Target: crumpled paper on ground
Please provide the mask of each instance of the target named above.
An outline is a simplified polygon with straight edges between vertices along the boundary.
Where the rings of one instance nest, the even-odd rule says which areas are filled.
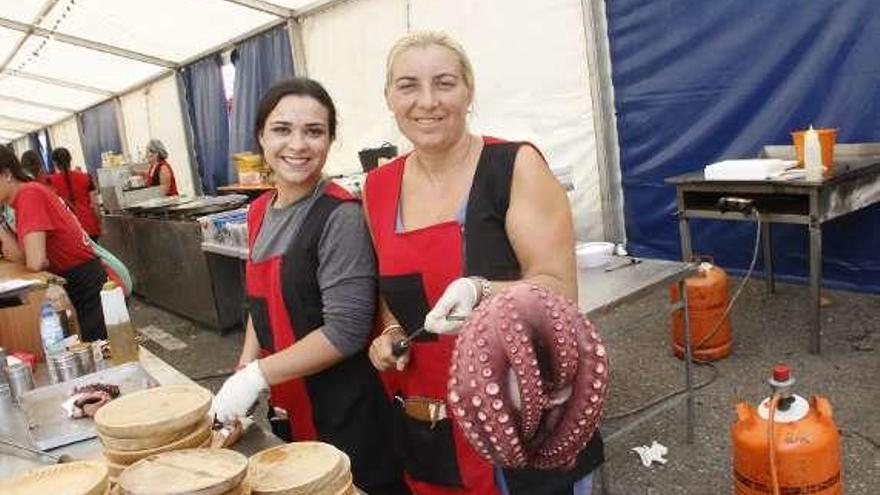
[[[635,452],[640,456],[642,464],[646,467],[650,467],[654,461],[664,465],[668,461],[663,457],[668,454],[668,448],[654,440],[650,447],[645,445],[632,448],[631,450]]]

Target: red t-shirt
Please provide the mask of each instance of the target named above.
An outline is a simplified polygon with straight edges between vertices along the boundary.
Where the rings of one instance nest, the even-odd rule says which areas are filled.
[[[94,188],[93,184],[89,175],[77,170],[69,171],[70,189],[64,173],[58,171],[48,176],[48,183],[71,208],[85,231],[91,236],[99,236],[101,232],[100,224],[92,204],[90,193]]]
[[[23,248],[23,239],[28,233],[42,231],[46,232],[46,253],[49,263],[49,271],[59,274],[96,258],[96,255],[90,244],[87,233],[83,230],[74,214],[70,211],[59,196],[46,186],[35,182],[21,184],[11,204],[16,214],[16,233],[19,244]]]

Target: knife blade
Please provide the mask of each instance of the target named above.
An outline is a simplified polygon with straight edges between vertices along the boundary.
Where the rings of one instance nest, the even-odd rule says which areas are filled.
[[[407,336],[406,338],[396,341],[392,343],[392,355],[399,357],[405,354],[409,350],[412,340],[426,331],[424,326],[423,326]],[[445,318],[449,321],[465,321],[468,317],[461,315],[450,315]]]

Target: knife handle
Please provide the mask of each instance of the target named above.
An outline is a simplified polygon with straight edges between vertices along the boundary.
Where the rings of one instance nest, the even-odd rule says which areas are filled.
[[[392,343],[392,355],[396,357],[402,356],[408,352],[410,347],[410,343],[408,339],[403,339]]]

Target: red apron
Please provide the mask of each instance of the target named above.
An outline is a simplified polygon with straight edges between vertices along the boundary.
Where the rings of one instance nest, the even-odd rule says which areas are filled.
[[[359,488],[374,494],[397,493],[401,470],[396,458],[387,452],[392,436],[390,404],[377,373],[363,350],[320,372],[271,387],[271,409],[280,408],[287,412],[288,421],[271,420],[274,432],[290,441],[318,440],[332,444],[349,455],[355,482]],[[247,264],[246,285],[251,315],[263,355],[285,349],[324,325],[322,295],[316,275],[319,266],[318,245],[328,218],[338,205],[353,198],[332,182],[311,205],[293,240],[280,255],[258,262],[249,259]],[[249,244],[253,249],[266,209],[274,194],[270,193],[252,202],[248,216]]]
[[[281,284],[281,272],[282,256],[276,256],[260,262],[249,259],[246,264],[246,294],[251,303],[251,317],[255,320],[253,325],[271,328],[272,349],[268,349],[265,343],[261,341],[261,355],[265,356],[284,349],[294,344],[295,335],[290,316],[284,301]],[[312,419],[311,403],[303,379],[295,379],[270,387],[271,405],[279,407],[287,411],[292,438],[305,441],[318,439]],[[248,218],[248,228],[249,246],[252,251],[264,217],[265,210],[273,197],[270,192],[251,203]],[[257,321],[265,317],[269,321]],[[260,304],[266,305],[261,309]]]
[[[366,183],[366,204],[379,266],[381,292],[392,311],[409,334],[420,328],[427,310],[435,304],[450,282],[462,276],[463,270],[461,226],[454,220],[407,232],[395,233],[400,192],[405,156],[393,162],[371,172]],[[402,453],[408,483],[413,491],[421,495],[469,494],[478,495],[493,495],[499,493],[495,484],[493,467],[481,458],[470,446],[457,427],[448,419],[417,432],[418,425],[405,425],[402,430],[410,432],[410,440],[419,444],[405,445]],[[445,402],[449,365],[456,336],[424,335],[413,342],[409,364],[404,372],[387,372],[383,377],[390,392],[405,397],[427,397]],[[449,482],[444,486],[438,482],[426,483],[421,480],[445,476]],[[429,470],[443,465],[445,472],[417,474],[416,470]],[[416,421],[404,418],[398,408],[396,421]],[[445,434],[445,438],[428,438],[432,435],[439,437]]]

